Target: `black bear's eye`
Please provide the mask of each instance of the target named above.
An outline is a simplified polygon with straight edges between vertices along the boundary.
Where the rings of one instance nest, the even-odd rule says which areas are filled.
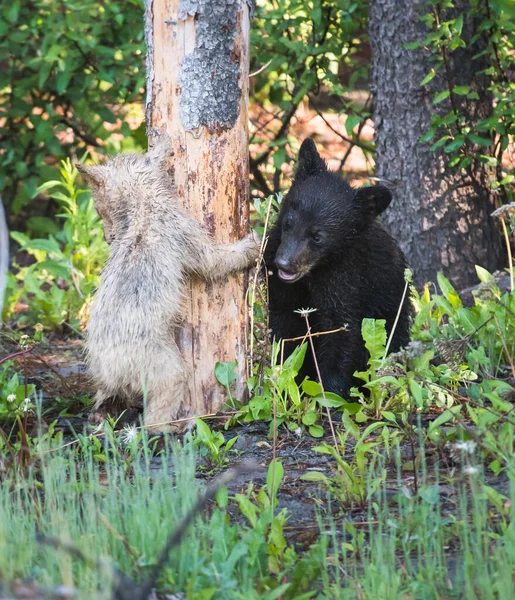
[[[311,236],[313,241],[316,243],[320,243],[322,241],[322,237],[321,236],[318,232],[313,232]]]

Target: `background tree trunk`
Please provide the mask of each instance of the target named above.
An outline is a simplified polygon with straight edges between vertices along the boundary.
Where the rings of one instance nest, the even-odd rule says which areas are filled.
[[[204,225],[218,242],[233,242],[248,233],[249,176],[248,169],[248,124],[249,15],[247,3],[243,0],[220,2],[213,0],[147,0],[146,32],[147,46],[147,130],[150,140],[154,131],[166,131],[172,138],[174,147],[172,161],[179,198],[185,209]],[[200,415],[219,410],[227,395],[214,376],[215,363],[238,360],[235,396],[239,398],[245,394],[246,329],[247,317],[245,294],[247,277],[242,274],[230,278],[227,282],[211,285],[193,279],[188,288],[184,322],[178,330],[178,344],[191,370],[189,406],[185,406],[184,415]]]
[[[426,25],[419,20],[420,15],[429,12],[432,7],[424,0],[371,0],[369,30],[372,49],[372,82],[378,177],[389,179],[395,184],[393,203],[384,216],[386,227],[398,240],[414,271],[416,284],[420,285],[427,281],[435,281],[437,271],[442,271],[459,289],[475,283],[477,279],[474,266],[478,264],[490,270],[502,267],[500,244],[497,225],[489,216],[495,208],[488,184],[489,173],[485,165],[476,161],[468,171],[448,168],[449,155],[442,150],[430,152],[431,143],[423,144],[418,140],[430,127],[431,116],[437,111],[444,115],[452,109],[447,101],[435,106],[432,102],[435,89],[444,89],[447,83],[437,76],[429,86],[421,87],[420,83],[430,71],[429,53],[425,49],[405,50],[405,44],[424,40],[428,32]],[[452,54],[450,67],[455,85],[472,85],[481,98],[459,109],[467,111],[471,121],[491,113],[493,103],[486,89],[488,81],[476,75],[485,65],[486,57],[471,60],[478,50],[477,44]],[[455,0],[455,11],[465,12],[470,8],[468,0]],[[470,39],[473,28],[470,18],[466,16],[463,37]]]

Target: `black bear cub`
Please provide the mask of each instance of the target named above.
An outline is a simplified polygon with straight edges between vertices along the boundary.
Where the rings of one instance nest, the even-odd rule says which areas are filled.
[[[347,330],[312,338],[324,389],[344,396],[352,385],[360,385],[353,378],[353,372],[366,369],[368,355],[360,332],[363,318],[385,319],[388,333],[392,330],[405,286],[404,273],[406,261],[395,240],[384,231],[376,218],[392,201],[391,191],[380,185],[355,189],[338,175],[329,171],[311,139],[306,139],[300,149],[296,174],[291,188],[285,197],[276,223],[270,232],[264,259],[268,270],[270,325],[275,340],[303,336],[306,332],[306,320],[296,310],[309,308],[317,310],[308,316],[313,333],[334,330],[348,324]],[[409,339],[410,303],[407,294],[390,348],[392,352],[407,344]],[[316,380],[317,376],[309,346],[301,375]],[[285,354],[290,355],[296,343],[285,343]]]

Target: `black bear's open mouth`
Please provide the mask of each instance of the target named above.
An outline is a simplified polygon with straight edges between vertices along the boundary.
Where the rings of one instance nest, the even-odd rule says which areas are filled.
[[[296,281],[301,278],[302,274],[303,273],[296,272],[298,273],[289,273],[280,269],[278,271],[278,275],[280,279],[286,282],[291,283]]]

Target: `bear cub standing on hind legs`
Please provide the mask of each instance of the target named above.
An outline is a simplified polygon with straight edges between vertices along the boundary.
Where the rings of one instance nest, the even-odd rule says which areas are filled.
[[[344,396],[351,386],[360,384],[352,378],[355,371],[366,369],[368,355],[361,334],[361,325],[364,318],[385,319],[388,335],[392,328],[405,288],[404,273],[406,261],[396,242],[382,228],[376,219],[390,204],[392,197],[388,188],[379,185],[354,189],[338,175],[329,171],[311,139],[306,139],[300,149],[296,174],[292,186],[284,200],[276,223],[270,232],[264,259],[268,271],[270,327],[275,340],[303,336],[306,332],[306,319],[294,311],[304,308],[317,309],[308,316],[312,332],[330,331],[348,325],[345,331],[313,338],[315,352],[324,389]],[[410,301],[406,296],[389,350],[395,351],[409,342]],[[316,369],[309,345],[301,375],[317,380]],[[290,355],[297,343],[285,343],[285,355]]]
[[[92,307],[87,327],[86,349],[90,373],[98,388],[95,410],[105,409],[113,399],[124,402],[125,407],[141,407],[144,390],[148,393],[144,421],[146,425],[159,424],[177,419],[182,410],[187,386],[187,370],[173,337],[173,329],[181,315],[183,288],[186,278],[192,275],[211,281],[223,279],[231,273],[251,268],[259,255],[259,240],[254,233],[233,244],[217,244],[197,222],[182,211],[178,204],[172,178],[166,170],[171,150],[169,137],[162,137],[150,152],[144,155],[121,154],[102,166],[76,166],[91,186],[97,210],[104,221],[106,241],[112,246]]]

